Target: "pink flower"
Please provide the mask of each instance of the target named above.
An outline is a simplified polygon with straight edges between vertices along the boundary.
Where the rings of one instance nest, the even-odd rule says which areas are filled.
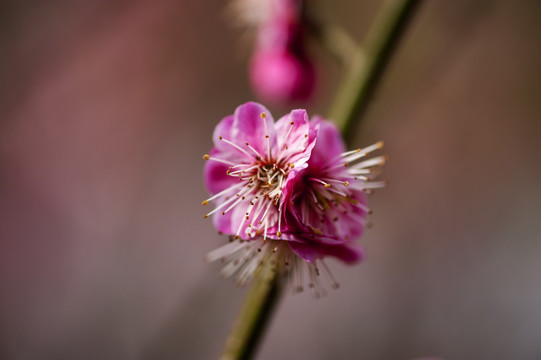
[[[299,56],[289,51],[283,51],[274,49],[269,51],[257,50],[253,55],[250,66],[250,78],[252,86],[260,97],[275,103],[287,103],[298,100],[306,100],[312,93],[314,88],[315,78],[315,72],[313,66],[306,56]]]
[[[306,54],[304,43],[304,20],[302,14],[302,0],[267,0],[273,5],[268,7],[267,17],[259,25],[256,45],[250,64],[250,79],[253,87],[257,94],[266,100],[278,103],[289,103],[293,101],[307,99],[313,91],[315,79],[315,73],[313,65]]]
[[[204,156],[207,161],[204,171],[205,182],[208,190],[214,195],[203,202],[203,206],[212,200],[218,205],[204,216],[214,215],[214,224],[219,231],[247,240],[262,236],[265,241],[268,237],[280,238],[282,229],[281,200],[286,184],[292,180],[297,170],[305,168],[315,143],[318,125],[311,126],[305,110],[294,110],[275,123],[269,111],[262,105],[249,102],[238,107],[233,115],[226,117],[217,126],[213,134],[214,146],[209,155]]]
[[[230,235],[229,243],[207,254],[207,261],[223,259],[228,263],[221,271],[225,277],[238,272],[237,280],[240,285],[250,280],[264,261],[272,261],[280,271],[290,274],[300,266],[306,267],[310,285],[316,297],[324,293],[318,276],[322,271],[335,287],[339,286],[322,260],[329,255],[347,263],[356,263],[362,259],[362,249],[353,243],[362,233],[369,213],[365,193],[386,183],[370,181],[385,160],[384,155],[357,162],[382,146],[381,142],[363,149],[346,151],[338,130],[331,123],[319,118],[309,121],[305,110],[294,110],[275,123],[267,109],[260,104],[247,103],[238,107],[233,115],[225,118],[218,124],[213,135],[214,147],[204,158],[208,160],[204,171],[206,186],[213,195],[202,203],[216,202],[216,207],[204,216],[213,215],[215,227],[221,232]],[[298,278],[296,288],[302,290],[302,279]]]
[[[296,170],[295,181],[288,183],[285,191],[283,215],[287,230],[282,237],[289,241],[290,248],[300,257],[309,262],[328,256],[333,256],[347,263],[355,263],[361,261],[363,256],[362,248],[353,243],[363,232],[369,210],[365,193],[386,185],[383,181],[371,181],[385,161],[386,156],[379,156],[358,162],[372,152],[382,147],[384,143],[380,142],[365,148],[347,152],[339,132],[333,124],[318,118],[311,121],[320,125],[316,145],[313,150],[307,168]]]

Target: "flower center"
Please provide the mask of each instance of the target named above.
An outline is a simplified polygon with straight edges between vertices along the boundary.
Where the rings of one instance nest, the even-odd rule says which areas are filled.
[[[231,167],[228,171],[228,176],[238,177],[241,185],[240,191],[230,198],[238,197],[237,199],[223,214],[237,206],[241,207],[244,213],[244,217],[241,221],[237,229],[236,236],[245,238],[263,235],[263,239],[266,240],[268,235],[269,229],[276,232],[277,237],[281,236],[280,225],[281,227],[281,210],[279,204],[280,198],[282,194],[282,186],[284,181],[287,177],[288,172],[275,162],[267,162],[257,161],[252,164],[243,164],[239,166],[239,170],[235,170],[235,167]],[[277,225],[277,230],[273,228]]]

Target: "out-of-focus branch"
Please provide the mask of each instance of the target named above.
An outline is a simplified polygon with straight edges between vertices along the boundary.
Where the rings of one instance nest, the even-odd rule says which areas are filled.
[[[329,111],[328,118],[334,120],[341,130],[345,139],[349,141],[359,124],[358,119],[362,116],[378,84],[382,74],[401,38],[408,23],[421,0],[387,0],[383,5],[373,25],[370,29],[362,47],[357,47],[345,72]]]

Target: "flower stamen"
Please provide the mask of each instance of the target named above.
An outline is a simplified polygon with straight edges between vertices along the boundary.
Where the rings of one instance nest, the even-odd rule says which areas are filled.
[[[257,160],[262,160],[263,158],[263,156],[254,148],[247,142],[245,144],[256,154],[257,158]]]
[[[244,149],[238,145],[226,139],[225,139],[221,136],[219,136],[219,140],[220,140],[232,146],[236,149],[243,153],[249,157],[251,157],[253,156]]]
[[[325,188],[330,188],[331,186],[331,185],[324,181],[323,180],[311,177],[310,176],[309,180],[320,183],[320,184],[324,185]]]
[[[223,163],[230,166],[234,166],[235,164],[231,162],[226,160],[213,157],[207,154],[206,153],[203,157],[203,159],[208,160],[206,161],[210,160],[218,162]]]

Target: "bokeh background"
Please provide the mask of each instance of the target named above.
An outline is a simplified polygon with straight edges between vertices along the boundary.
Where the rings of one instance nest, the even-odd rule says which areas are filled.
[[[203,255],[224,241],[203,217],[201,202],[207,195],[202,183],[203,154],[211,147],[211,132],[218,121],[243,102],[254,99],[246,78],[246,64],[250,51],[244,32],[230,25],[223,1],[2,1],[0,5],[0,359],[216,359],[246,292],[218,276],[219,264],[205,264]],[[535,0],[425,1],[387,70],[355,141],[361,146],[383,139],[390,158],[383,175],[392,185],[371,197],[374,227],[361,239],[368,249],[367,261],[354,268],[331,261],[330,265],[343,286],[319,301],[307,294],[287,295],[282,301],[258,354],[258,359],[409,359],[432,355],[451,360],[541,359],[541,44],[541,2]],[[326,21],[340,23],[357,39],[362,39],[382,2],[378,1],[338,2],[313,1],[314,10]],[[313,102],[304,105],[310,113],[324,114],[341,73],[334,61],[315,47],[321,85]],[[276,118],[287,109],[269,106]]]

